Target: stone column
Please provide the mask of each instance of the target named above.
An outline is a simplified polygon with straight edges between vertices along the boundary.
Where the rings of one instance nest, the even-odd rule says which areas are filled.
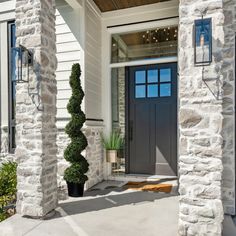
[[[224,77],[223,72],[224,63],[223,50],[225,41],[224,28],[223,0],[180,0],[179,45],[179,123],[180,129],[179,152],[180,198],[179,229],[179,235],[184,236],[193,236],[208,235],[221,236],[223,213],[222,198],[221,194],[222,188],[222,175],[223,167],[222,163],[223,149],[223,139],[222,135],[223,119],[223,107],[222,98],[223,90],[222,86]],[[193,27],[195,19],[200,19],[203,13],[205,18],[212,17],[213,51],[213,62],[208,66],[194,67]]]
[[[16,119],[17,141],[16,157],[18,162],[17,178],[18,182],[17,189],[18,189],[17,198],[17,212],[23,215],[34,217],[43,217],[57,207],[57,160],[56,156],[57,152],[56,139],[56,96],[57,90],[55,76],[55,71],[57,65],[55,39],[55,4],[54,0],[16,0],[16,25],[17,45],[21,44],[35,53],[33,65],[30,69],[29,83],[17,84],[16,93]]]

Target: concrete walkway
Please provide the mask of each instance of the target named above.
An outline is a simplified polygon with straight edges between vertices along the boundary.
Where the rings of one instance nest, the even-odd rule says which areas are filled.
[[[55,236],[73,236],[77,235],[82,236],[156,236],[173,236],[177,235],[178,212],[178,196],[173,194],[146,192],[140,192],[128,190],[124,190],[120,187],[101,190],[95,190],[87,192],[85,197],[78,199],[70,199],[61,203],[57,209],[55,215],[49,219],[45,220],[36,220],[23,218],[17,214],[0,224],[0,235],[3,236]]]

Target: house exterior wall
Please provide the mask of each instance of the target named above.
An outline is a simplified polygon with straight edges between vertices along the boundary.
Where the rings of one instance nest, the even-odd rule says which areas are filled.
[[[68,136],[65,133],[64,129],[69,120],[69,115],[66,108],[71,92],[69,84],[69,78],[71,71],[71,67],[74,63],[79,62],[81,66],[82,74],[81,73],[82,86],[85,92],[85,97],[82,106],[88,120],[83,129],[88,141],[88,147],[83,153],[88,161],[89,165],[88,180],[85,187],[88,188],[103,180],[103,170],[104,164],[103,153],[100,136],[103,129],[102,125],[101,108],[101,63],[99,58],[101,55],[101,34],[99,26],[99,17],[95,15],[88,3],[84,1],[84,5],[77,9],[72,9],[69,5],[64,2],[59,2],[57,7],[56,18],[57,48],[57,53],[58,65],[56,73],[56,77],[58,84],[57,109],[58,109],[57,118],[58,136],[57,134],[58,155],[58,176],[59,198],[64,199],[67,195],[67,186],[63,179],[64,171],[69,165],[65,160],[63,154],[66,147],[69,142]]]
[[[181,0],[180,4],[179,43],[179,103],[180,152],[179,163],[180,185],[179,189],[180,195],[180,204],[179,235],[221,235],[223,216],[224,212],[228,214],[235,214],[235,170],[234,135],[235,125],[234,110],[235,64],[234,60],[235,54],[235,36],[234,9],[235,1],[224,1],[220,0],[216,1],[187,1]],[[202,13],[205,18],[212,17],[213,51],[213,60],[210,65],[197,67],[194,64],[193,29],[194,20],[202,17]]]
[[[180,235],[195,235],[200,234],[198,225],[205,225],[201,229],[220,236],[223,211],[228,214],[235,214],[235,135],[235,118],[234,114],[235,98],[235,1],[212,0],[204,1],[180,0],[179,63],[179,125],[180,137],[179,142],[180,166],[180,192],[181,196],[180,207]],[[83,106],[88,120],[84,128],[89,145],[84,153],[90,165],[88,188],[107,177],[107,167],[103,158],[103,150],[101,146],[100,133],[105,129],[107,133],[111,128],[111,118],[110,69],[110,33],[115,32],[106,28],[116,25],[159,19],[169,16],[173,17],[177,15],[178,1],[163,3],[166,7],[162,10],[143,7],[136,11],[128,9],[114,13],[107,13],[100,15],[94,6],[87,1],[83,1],[81,8],[73,9],[63,1],[59,1],[56,16],[56,40],[58,65],[56,73],[56,78],[58,86],[57,111],[58,179],[61,197],[65,197],[65,183],[63,179],[64,170],[68,165],[62,156],[69,139],[63,130],[69,118],[66,107],[70,94],[69,80],[71,64],[78,62],[82,65],[82,84],[86,94]],[[15,159],[14,155],[8,155],[8,105],[5,101],[8,96],[7,47],[7,21],[15,19],[14,1],[7,1],[0,4],[0,45],[1,59],[0,63],[1,75],[1,147],[0,160]],[[193,58],[193,20],[201,17],[203,11],[206,17],[213,17],[213,63],[203,71],[201,67],[194,67]],[[102,122],[104,118],[104,128]]]
[[[67,189],[66,184],[63,178],[64,171],[68,165],[64,158],[63,154],[69,140],[64,130],[65,126],[68,122],[70,117],[66,108],[71,93],[71,89],[69,85],[69,79],[71,71],[71,66],[75,63],[79,62],[81,66],[82,72],[81,78],[82,82],[82,86],[86,95],[82,107],[88,118],[101,120],[101,99],[99,99],[99,94],[101,97],[101,76],[99,70],[101,70],[99,60],[94,63],[94,57],[99,57],[100,53],[99,45],[101,44],[101,40],[95,48],[97,48],[97,54],[93,56],[93,42],[94,38],[101,38],[99,29],[93,20],[94,15],[91,8],[84,1],[84,5],[79,8],[74,9],[63,0],[56,1],[57,7],[56,14],[56,37],[57,59],[58,63],[56,72],[57,88],[57,142],[58,149],[57,153],[58,171],[57,176],[58,182],[59,198],[64,199],[67,195]],[[8,54],[8,28],[7,23],[15,19],[15,1],[7,1],[0,4],[0,51],[1,58],[0,62],[1,74],[1,120],[0,118],[1,133],[0,146],[1,144],[0,161],[16,160],[15,154],[9,154],[8,149],[8,111],[9,107],[8,100],[8,62],[7,58]],[[88,173],[89,180],[86,184],[86,189],[99,182],[103,179],[103,172],[104,166],[103,151],[100,138],[100,134],[102,131],[102,121],[97,122],[92,120],[87,122],[83,129],[88,139],[88,148],[83,152],[90,165],[90,169]],[[91,31],[94,26],[97,31],[92,33],[93,35],[85,35],[85,21],[88,22],[87,26]],[[87,72],[85,74],[85,47],[87,44],[88,50],[87,56],[89,61],[86,65]],[[89,13],[85,20],[85,11]],[[85,104],[87,104],[88,109],[85,111]],[[89,39],[85,45],[85,38]],[[88,81],[85,83],[85,76]]]
[[[8,153],[8,121],[9,123],[8,114],[8,99],[9,95],[8,82],[8,41],[7,37],[8,31],[8,22],[15,18],[15,1],[7,1],[0,4],[0,128],[0,162],[6,160],[12,160],[15,156]]]
[[[222,113],[223,117],[223,129],[222,133],[223,141],[223,156],[222,160],[223,164],[222,185],[222,196],[224,211],[227,214],[234,215],[236,214],[235,203],[236,196],[235,181],[235,172],[236,174],[235,167],[235,131],[235,91],[235,44],[236,22],[236,16],[235,7],[236,1],[232,0],[230,1],[223,1],[223,12],[225,17],[224,26],[225,41],[223,51],[223,55],[224,63],[222,67],[223,83],[223,109]]]

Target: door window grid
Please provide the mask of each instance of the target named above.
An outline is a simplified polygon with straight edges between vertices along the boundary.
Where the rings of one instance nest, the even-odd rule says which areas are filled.
[[[135,72],[135,98],[139,99],[140,98],[149,98],[166,97],[170,97],[171,95],[171,69],[169,68],[164,68],[160,69],[140,70]],[[156,74],[156,79],[155,77]]]

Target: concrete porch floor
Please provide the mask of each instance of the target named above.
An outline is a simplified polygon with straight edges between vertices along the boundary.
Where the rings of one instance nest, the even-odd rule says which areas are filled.
[[[122,182],[114,181],[108,181],[96,186],[92,190],[85,193],[85,197],[78,199],[71,199],[61,202],[56,210],[55,215],[46,220],[38,220],[22,218],[21,216],[16,215],[1,223],[0,226],[0,236],[46,236],[50,235],[54,236],[73,236],[77,235],[82,236],[152,236],[172,236],[177,235],[178,213],[178,196],[174,192],[169,194],[126,190],[122,189]]]

